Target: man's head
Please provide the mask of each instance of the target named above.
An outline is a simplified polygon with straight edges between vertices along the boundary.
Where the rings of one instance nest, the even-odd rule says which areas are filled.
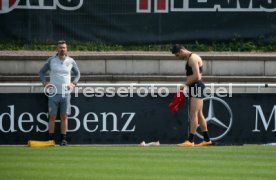
[[[59,42],[58,40],[57,47],[57,51],[59,56],[63,56],[62,57],[67,55],[67,46],[66,41],[62,40],[60,40]]]
[[[185,49],[184,46],[183,46],[179,44],[176,44],[172,46],[171,51],[172,54],[176,54],[180,52],[181,49]]]
[[[181,59],[186,57],[187,55],[186,51],[187,52],[188,52],[184,46],[179,44],[174,44],[176,45],[173,45],[171,49],[171,53],[175,55],[177,57]]]

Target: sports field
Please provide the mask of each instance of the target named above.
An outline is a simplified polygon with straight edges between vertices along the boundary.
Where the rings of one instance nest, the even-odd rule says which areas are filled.
[[[13,179],[76,179],[80,180],[85,179],[93,179],[97,180],[108,179],[125,179],[129,180],[138,179],[166,180],[173,179],[245,179],[276,179],[276,146],[253,145],[235,146],[221,146],[199,147],[185,148],[172,145],[162,145],[158,147],[117,146],[76,146],[43,148],[31,148],[20,146],[0,146],[0,180]]]

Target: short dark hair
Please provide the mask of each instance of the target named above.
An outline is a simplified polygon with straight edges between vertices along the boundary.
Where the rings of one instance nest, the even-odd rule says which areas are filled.
[[[60,44],[66,44],[66,41],[64,40],[59,40],[57,44],[59,45]]]
[[[172,46],[171,51],[172,54],[178,54],[176,53],[180,52],[181,49],[185,49],[185,47],[184,46],[179,44],[176,44]]]

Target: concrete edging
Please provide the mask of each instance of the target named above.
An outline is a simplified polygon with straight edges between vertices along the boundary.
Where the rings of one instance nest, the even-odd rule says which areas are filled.
[[[184,77],[185,69],[185,61],[176,59],[173,55],[168,52],[141,52],[137,51],[115,52],[69,52],[68,54],[76,59],[82,74],[82,80],[85,81],[93,80],[91,81],[118,81],[122,80],[135,81],[147,81],[151,80],[156,81],[160,81],[166,80],[173,81],[178,81],[180,77]],[[251,53],[229,52],[197,52],[204,60],[205,65],[203,75],[205,79],[213,80],[222,82],[229,82],[231,80],[237,82],[256,82],[254,81],[263,82],[273,82],[276,75],[275,66],[276,68],[276,53]],[[14,79],[20,81],[36,81],[38,71],[46,61],[47,58],[55,54],[55,52],[45,51],[0,51],[0,81],[8,81]]]

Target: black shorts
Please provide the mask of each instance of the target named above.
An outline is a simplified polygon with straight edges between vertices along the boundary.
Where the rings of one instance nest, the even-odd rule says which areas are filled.
[[[193,83],[189,86],[189,97],[200,98],[204,98],[205,96],[205,92],[204,94],[205,88],[205,84],[200,80],[198,81],[197,81]]]

